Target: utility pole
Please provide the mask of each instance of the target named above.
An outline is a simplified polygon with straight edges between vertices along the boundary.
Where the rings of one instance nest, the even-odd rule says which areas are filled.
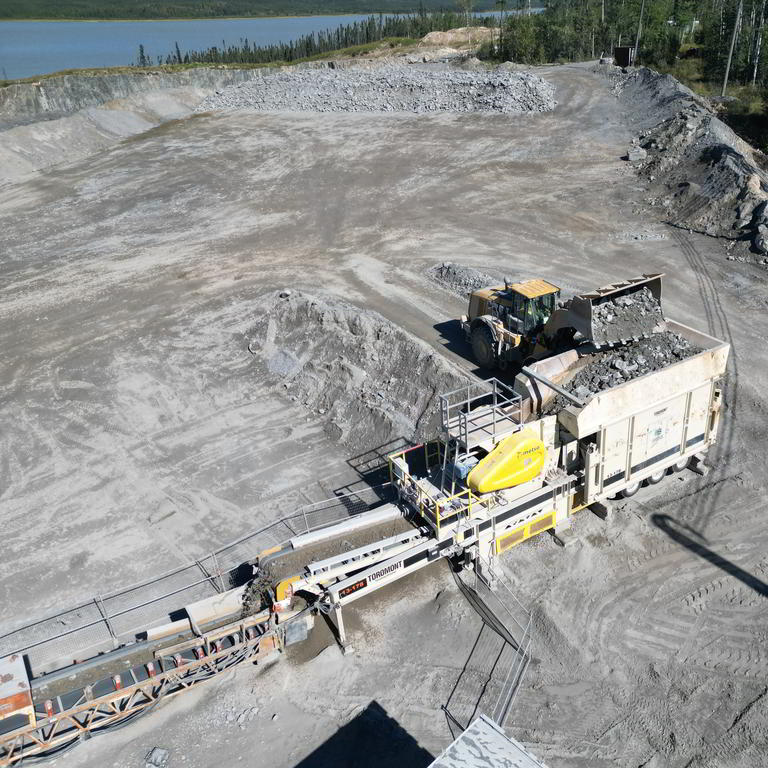
[[[752,78],[752,85],[755,86],[758,71],[761,49],[763,32],[765,8],[765,0],[762,1],[761,8],[760,17],[757,29]]]
[[[506,0],[496,0],[496,6],[500,8],[499,31],[499,56],[503,55],[502,54],[503,31],[504,15],[504,11],[506,4]]]
[[[636,66],[638,54],[639,54],[639,45],[641,37],[642,24],[644,12],[645,0],[642,0],[637,30],[634,52],[632,64]]]
[[[721,99],[726,96],[727,87],[732,60],[736,40],[741,20],[743,0],[739,0],[739,3],[732,33],[728,58],[725,71],[721,94]]]

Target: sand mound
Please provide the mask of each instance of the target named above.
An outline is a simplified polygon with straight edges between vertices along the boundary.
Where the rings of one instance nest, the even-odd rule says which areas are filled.
[[[467,46],[478,46],[484,42],[492,40],[498,35],[498,31],[488,27],[478,26],[476,27],[463,27],[445,31],[434,31],[429,33],[423,37],[421,42],[430,45],[437,45],[456,48]]]
[[[435,395],[468,383],[468,377],[425,343],[411,336],[375,312],[364,310],[334,299],[295,294],[287,298],[273,297],[259,322],[250,332],[251,349],[259,359],[271,384],[312,411],[327,416],[327,431],[331,437],[363,452],[403,439],[417,442],[434,436],[439,425],[439,413]]]

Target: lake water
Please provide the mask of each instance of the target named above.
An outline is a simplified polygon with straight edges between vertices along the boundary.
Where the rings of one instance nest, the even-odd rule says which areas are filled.
[[[256,44],[266,44],[294,39],[306,34],[324,30],[368,18],[367,14],[363,15],[274,18],[148,21],[124,22],[50,22],[28,21],[0,22],[0,80],[28,77],[66,69],[129,65],[137,59],[139,43],[144,45],[146,53],[155,57],[170,54],[177,41],[182,51],[197,50],[221,44],[237,44],[243,37]]]

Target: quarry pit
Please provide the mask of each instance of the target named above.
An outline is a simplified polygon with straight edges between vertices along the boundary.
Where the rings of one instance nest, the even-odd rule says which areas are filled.
[[[534,660],[505,727],[552,768],[757,766],[768,750],[768,655],[763,651],[768,569],[761,451],[766,435],[768,281],[758,259],[733,262],[721,240],[665,223],[649,200],[660,184],[621,159],[641,131],[668,130],[676,109],[655,98],[647,79],[618,82],[589,64],[538,68],[525,77],[542,81],[548,108],[518,113],[500,110],[291,111],[289,106],[227,108],[220,95],[263,75],[212,72],[155,85],[69,80],[54,110],[43,109],[37,92],[17,91],[0,99],[0,258],[3,367],[0,371],[3,558],[0,585],[5,609],[0,634],[35,616],[206,555],[212,549],[306,504],[366,486],[366,467],[392,447],[429,436],[434,395],[479,375],[456,321],[466,310],[466,293],[490,278],[544,278],[571,295],[638,273],[665,272],[664,314],[732,344],[721,433],[706,476],[680,472],[618,504],[607,522],[586,511],[574,523],[575,542],[565,548],[543,535],[507,552],[500,561],[505,576],[534,614]],[[357,653],[343,658],[321,622],[307,647],[265,671],[244,667],[201,691],[171,701],[132,726],[81,745],[64,758],[68,766],[129,768],[158,743],[195,768],[237,764],[243,756],[269,753],[270,766],[316,765],[330,734],[343,733],[375,701],[416,742],[397,758],[405,766],[423,766],[453,738],[442,710],[461,680],[459,708],[470,714],[478,689],[491,678],[497,649],[447,570],[437,567],[355,604],[350,627]],[[479,667],[465,666],[473,645],[481,648]],[[386,753],[366,764],[392,764]]]

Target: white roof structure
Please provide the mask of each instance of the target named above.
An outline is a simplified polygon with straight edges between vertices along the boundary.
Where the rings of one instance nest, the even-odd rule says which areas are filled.
[[[547,768],[547,766],[522,746],[518,741],[506,735],[502,729],[485,715],[481,715],[431,764],[429,768]]]

